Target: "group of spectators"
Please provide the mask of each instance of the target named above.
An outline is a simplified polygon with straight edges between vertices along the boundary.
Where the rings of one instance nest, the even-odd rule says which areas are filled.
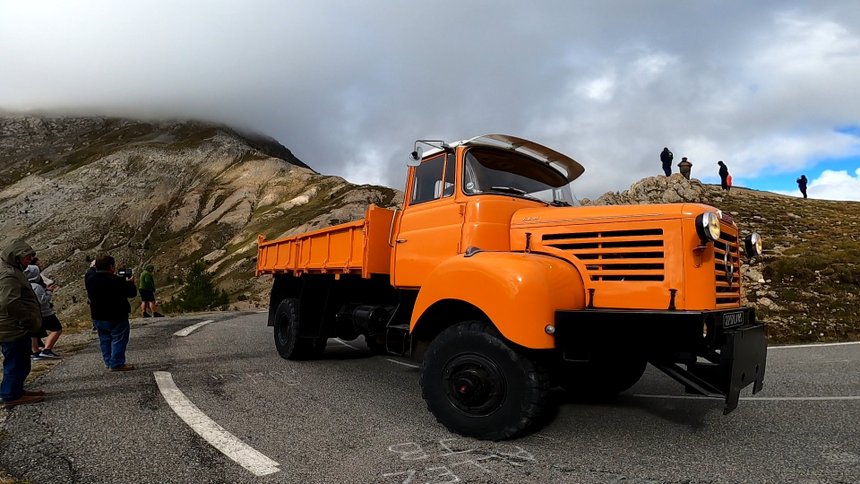
[[[727,166],[721,159],[717,163],[719,167],[718,171],[721,181],[721,189],[729,191],[732,185],[732,178]],[[663,171],[668,178],[672,173],[672,164],[674,157],[673,153],[665,146],[660,154]],[[807,198],[807,179],[805,175],[801,175],[796,181],[804,199]],[[692,164],[688,161],[687,157],[683,157],[679,164],[679,168],[685,163],[688,170]]]
[[[52,296],[59,286],[42,274],[41,264],[33,248],[24,240],[16,240],[0,252],[0,344],[3,356],[3,378],[0,384],[0,398],[6,408],[24,404],[38,403],[46,398],[44,391],[28,391],[24,389],[25,381],[31,370],[31,360],[60,357],[52,350],[62,332],[62,326],[53,308]],[[129,339],[131,306],[128,300],[137,296],[138,290],[134,277],[117,276],[117,263],[111,255],[101,255],[94,260],[84,278],[94,327],[97,332],[103,361],[107,370],[120,372],[134,370],[135,366],[126,362],[126,350]],[[148,265],[141,275],[141,311],[144,317],[160,317],[154,295],[155,291],[152,266]]]
[[[718,171],[721,181],[721,187],[723,190],[730,191],[732,184],[732,178],[725,163],[721,160],[717,162],[719,167]],[[672,173],[672,164],[674,157],[673,153],[665,146],[660,155],[663,171],[668,178]],[[687,157],[683,157],[681,162],[677,165],[682,168],[686,165],[688,172],[692,164]]]

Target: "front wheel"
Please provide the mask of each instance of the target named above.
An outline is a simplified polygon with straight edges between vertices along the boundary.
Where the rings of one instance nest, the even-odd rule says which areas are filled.
[[[294,360],[307,359],[319,356],[324,351],[326,344],[326,338],[304,338],[299,336],[301,323],[299,315],[299,300],[294,298],[282,300],[276,311],[274,327],[274,339],[277,350],[282,358]]]
[[[495,328],[483,321],[467,321],[446,329],[434,339],[428,348],[422,365],[421,384],[423,396],[431,413],[452,432],[480,439],[499,440],[513,437],[528,429],[540,415],[546,403],[550,380],[545,369],[535,361],[507,345]]]

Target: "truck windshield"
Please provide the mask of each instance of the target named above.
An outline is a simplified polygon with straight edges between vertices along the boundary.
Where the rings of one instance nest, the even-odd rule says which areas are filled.
[[[465,194],[470,195],[486,193],[496,193],[538,200],[545,203],[559,205],[572,205],[573,199],[567,179],[560,172],[541,162],[521,154],[497,149],[472,148],[465,155],[463,187]]]

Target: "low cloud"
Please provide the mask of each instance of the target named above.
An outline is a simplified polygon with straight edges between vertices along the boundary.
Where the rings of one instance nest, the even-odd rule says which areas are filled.
[[[659,153],[664,145],[693,162],[694,177],[716,181],[716,160],[726,160],[735,179],[751,186],[769,174],[808,171],[822,159],[860,156],[858,136],[835,129],[858,124],[860,72],[860,15],[853,0],[811,4],[797,0],[781,2],[705,2],[549,1],[537,3],[442,0],[429,6],[383,0],[330,3],[259,1],[136,1],[20,2],[0,0],[0,110],[209,119],[274,136],[314,169],[360,183],[380,183],[402,189],[405,181],[404,162],[415,138],[463,139],[486,133],[501,132],[529,138],[570,155],[585,164],[586,174],[574,186],[578,195],[592,197],[625,187],[642,177],[661,173]]]

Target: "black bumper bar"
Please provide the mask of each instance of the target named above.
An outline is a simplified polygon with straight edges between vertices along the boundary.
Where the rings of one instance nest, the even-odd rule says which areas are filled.
[[[767,347],[765,326],[756,322],[754,308],[739,308],[729,310],[695,311],[648,311],[593,309],[556,312],[556,344],[566,360],[581,361],[610,357],[637,357],[646,359],[657,368],[684,385],[688,392],[725,398],[725,414],[737,408],[740,390],[752,384],[754,394],[762,389],[766,363]]]

